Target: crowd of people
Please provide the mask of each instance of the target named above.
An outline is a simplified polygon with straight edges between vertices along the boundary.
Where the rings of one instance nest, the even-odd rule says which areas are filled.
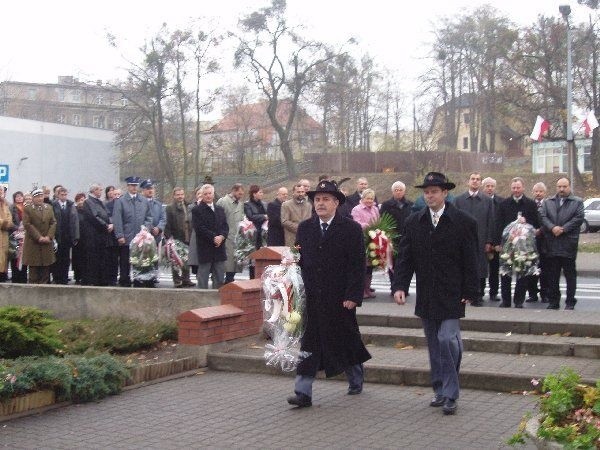
[[[236,238],[240,222],[246,217],[256,228],[255,246],[294,246],[299,224],[316,214],[307,193],[311,190],[311,180],[303,179],[294,184],[290,198],[286,187],[277,188],[275,199],[267,203],[261,186],[251,184],[247,191],[242,184],[235,183],[228,194],[217,199],[211,179],[194,191],[194,201],[187,203],[185,190],[179,186],[173,189],[171,203],[166,206],[156,199],[153,180],[127,177],[124,192],[117,187],[92,184],[87,193],[76,193],[71,201],[66,187],[56,185],[52,192],[47,188],[13,192],[11,204],[5,197],[5,190],[0,189],[0,281],[7,281],[9,264],[12,282],[69,284],[69,268],[73,270],[73,283],[98,286],[152,286],[157,282],[139,284],[131,278],[130,243],[144,225],[158,242],[171,237],[189,245],[189,260],[183,268],[172,272],[174,287],[208,287],[210,277],[213,289],[232,281],[242,268],[236,253]],[[489,301],[500,301],[499,306],[521,308],[524,302],[546,302],[549,309],[558,309],[560,303],[559,274],[563,270],[567,283],[566,309],[573,309],[576,303],[576,271],[575,262],[580,225],[583,220],[583,202],[571,193],[569,180],[564,177],[557,180],[556,195],[549,196],[543,182],[533,185],[531,198],[525,195],[525,181],[518,177],[511,180],[509,198],[503,199],[496,194],[496,181],[473,171],[466,181],[466,192],[456,196],[448,195],[447,201],[474,218],[477,224],[477,273],[479,281],[478,296],[470,302],[474,306],[482,306],[486,284],[489,288]],[[339,189],[347,198],[336,213],[356,221],[364,229],[385,213],[393,217],[399,232],[392,244],[395,249],[399,248],[403,228],[409,215],[426,207],[423,195],[413,201],[406,198],[406,185],[399,180],[392,184],[390,197],[380,204],[367,179],[361,176],[356,183],[356,190],[349,194],[340,183]],[[499,276],[502,230],[519,216],[535,228],[537,249],[539,253],[539,275],[518,278],[513,293],[511,273]],[[374,297],[371,281],[373,268],[365,264],[363,299]],[[18,252],[9,257],[9,237],[18,244]],[[393,266],[389,268],[390,283],[398,260],[394,259]],[[265,240],[260,230],[269,229]],[[324,174],[317,182],[331,179]],[[253,265],[250,265],[250,278],[254,277]],[[191,273],[196,274],[196,283],[191,280]]]

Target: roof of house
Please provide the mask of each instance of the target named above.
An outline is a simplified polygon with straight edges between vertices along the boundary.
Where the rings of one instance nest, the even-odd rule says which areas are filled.
[[[253,130],[257,131],[262,130],[267,134],[271,134],[275,131],[267,114],[268,101],[266,100],[257,103],[241,105],[234,108],[227,112],[223,118],[218,123],[212,127],[210,131],[217,132],[238,131],[241,129]],[[322,125],[308,115],[303,108],[298,107],[295,119],[295,127],[307,131],[318,131],[322,129]],[[280,123],[285,124],[290,113],[291,103],[289,100],[283,100],[278,104],[277,118]]]

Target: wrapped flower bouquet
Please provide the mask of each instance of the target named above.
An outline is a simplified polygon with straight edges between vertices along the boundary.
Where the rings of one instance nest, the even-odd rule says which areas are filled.
[[[304,333],[305,325],[305,319],[306,297],[300,269],[297,264],[299,256],[297,250],[289,250],[283,256],[281,265],[268,266],[262,277],[262,283],[264,298],[265,331],[273,338],[272,344],[267,344],[265,350],[266,365],[280,366],[283,371],[291,371],[295,369],[300,361],[308,355],[300,350],[300,341]]]
[[[393,250],[392,241],[397,236],[396,223],[393,217],[385,212],[378,220],[366,227],[364,231],[366,248],[367,264],[375,269],[380,269],[384,270],[392,267]]]
[[[538,264],[539,262],[539,255],[537,251],[535,239],[535,232],[533,226],[525,222],[525,219],[519,215],[517,219],[506,226],[503,231],[502,236],[502,250],[500,254],[500,275],[505,275],[514,276],[518,278],[525,276],[539,274]]]
[[[174,239],[171,237],[165,241],[161,248],[161,261],[163,266],[170,268],[175,271],[180,275],[181,275],[183,269],[188,262],[189,252],[189,247],[181,241]]]
[[[156,264],[158,260],[157,248],[154,236],[149,232],[145,226],[142,226],[140,231],[133,239],[130,244],[130,263],[132,267],[134,281],[150,281],[157,278]]]
[[[238,225],[238,232],[235,239],[235,248],[234,253],[237,263],[243,266],[249,265],[249,255],[256,250],[256,243],[257,239],[256,235],[257,231],[255,225],[245,217]],[[268,223],[266,220],[262,225],[260,229],[263,246],[266,246],[266,238],[268,230]]]

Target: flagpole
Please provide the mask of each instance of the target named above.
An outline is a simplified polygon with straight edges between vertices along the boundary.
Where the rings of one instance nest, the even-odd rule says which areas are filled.
[[[569,16],[571,12],[571,9],[569,5],[562,5],[558,8],[566,23],[567,33],[567,128],[566,132],[568,167],[568,176],[570,180],[571,190],[575,193],[575,181],[574,177],[575,173],[575,167],[576,161],[573,134],[572,125],[572,85],[573,81],[572,76],[572,60],[571,37],[571,30],[569,22]]]

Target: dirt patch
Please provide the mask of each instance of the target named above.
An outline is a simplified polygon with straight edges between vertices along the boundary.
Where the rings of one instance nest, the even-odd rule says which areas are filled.
[[[139,365],[146,365],[169,361],[176,360],[178,343],[174,341],[165,341],[149,349],[140,351],[125,355],[120,356],[121,359],[128,364]]]
[[[584,233],[580,234],[579,244],[593,244],[600,243],[600,232],[595,232],[593,233]]]

